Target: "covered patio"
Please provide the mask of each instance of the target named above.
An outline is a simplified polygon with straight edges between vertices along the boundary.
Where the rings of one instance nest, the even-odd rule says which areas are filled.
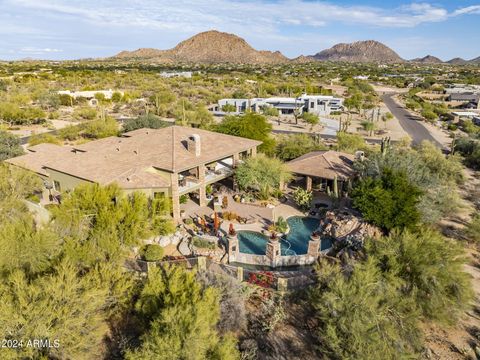
[[[287,163],[288,168],[295,176],[294,181],[295,185],[304,187],[307,191],[317,191],[324,192],[328,189],[333,190],[335,180],[337,181],[338,191],[346,190],[346,184],[348,180],[353,178],[355,174],[353,167],[354,155],[330,150],[326,151],[317,151],[308,153]]]

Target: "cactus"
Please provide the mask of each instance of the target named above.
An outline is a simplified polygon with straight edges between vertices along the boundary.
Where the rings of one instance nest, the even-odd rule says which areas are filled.
[[[382,155],[385,155],[390,147],[390,137],[384,137],[386,138],[382,138],[381,145],[381,151]]]
[[[333,182],[333,197],[335,198],[339,198],[338,183],[337,175],[336,177],[335,175]]]
[[[454,134],[451,144],[451,155],[455,155],[456,139],[455,134]]]
[[[353,189],[353,187],[351,179],[348,179],[347,182],[347,190],[349,194]]]

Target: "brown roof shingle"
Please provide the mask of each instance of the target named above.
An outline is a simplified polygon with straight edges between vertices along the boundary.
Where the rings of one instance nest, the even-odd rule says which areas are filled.
[[[45,165],[56,160],[65,158],[68,154],[72,152],[73,148],[67,146],[63,146],[47,143],[37,145],[27,148],[26,154],[5,160],[5,162],[33,171],[41,175],[48,176],[48,174],[44,168]]]
[[[336,175],[339,180],[345,180],[353,176],[355,172],[353,168],[353,164],[354,156],[350,154],[329,150],[327,151],[316,151],[308,153],[287,163],[289,170],[296,174],[328,179],[334,179]]]
[[[55,170],[87,180],[105,184],[116,181],[124,188],[163,187],[170,187],[170,180],[166,177],[156,173],[156,169],[172,172],[179,172],[206,163],[211,162],[260,145],[262,142],[198,129],[176,126],[171,126],[163,129],[140,129],[127,133],[120,137],[110,137],[79,145],[72,148],[53,145],[59,155],[51,158],[47,156],[31,157],[25,163],[25,167],[33,171],[41,170],[45,172],[43,167]],[[201,146],[200,156],[197,156],[186,148],[185,141],[194,134],[199,135]],[[53,148],[48,148],[46,154],[54,152]],[[9,162],[16,163],[18,158],[14,158]]]

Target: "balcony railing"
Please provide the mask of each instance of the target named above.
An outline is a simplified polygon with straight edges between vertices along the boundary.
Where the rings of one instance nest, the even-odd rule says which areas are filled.
[[[207,170],[205,174],[205,180],[208,181],[214,180],[218,178],[229,176],[233,174],[234,170],[230,167],[224,166],[225,167],[220,167],[215,170]]]
[[[191,189],[199,185],[199,181],[191,178],[186,178],[179,180],[179,192],[183,192]]]

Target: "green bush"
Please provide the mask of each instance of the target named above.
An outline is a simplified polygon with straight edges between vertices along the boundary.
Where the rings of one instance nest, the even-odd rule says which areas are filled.
[[[92,121],[88,122],[85,127],[83,134],[84,137],[89,138],[95,139],[99,139],[112,136],[116,136],[118,133],[118,124],[116,120],[108,116],[105,120],[99,119]]]
[[[149,113],[150,114],[144,115],[134,119],[130,119],[124,122],[122,132],[127,132],[142,128],[146,128],[155,129],[163,128],[172,125],[169,123],[164,121],[159,117],[153,114]]]
[[[405,172],[395,172],[390,169],[385,168],[381,177],[376,179],[369,177],[364,178],[355,187],[352,193],[353,204],[362,214],[365,219],[383,229],[389,231],[395,228],[413,228],[420,222],[420,213],[416,206],[419,202],[419,198],[422,194],[421,190],[410,183]]]
[[[207,240],[196,236],[192,238],[192,244],[196,247],[206,249],[215,249],[217,245]]]
[[[467,226],[465,230],[465,234],[469,240],[479,243],[480,241],[480,215],[475,215],[471,221]]]
[[[29,140],[29,145],[32,146],[37,145],[42,143],[46,143],[57,144],[57,145],[61,144],[61,141],[55,136],[51,134],[47,133],[43,133],[43,134],[32,135]]]
[[[155,244],[147,244],[141,249],[139,255],[140,253],[141,258],[146,261],[160,261],[163,257],[164,253],[164,249],[159,245]]]
[[[58,134],[61,139],[72,141],[78,139],[81,130],[79,126],[74,125],[70,125],[66,127],[59,130]]]
[[[276,228],[278,232],[282,233],[286,233],[288,229],[288,224],[286,220],[281,216],[279,216],[276,222]]]
[[[97,115],[97,111],[95,108],[89,107],[84,107],[75,109],[73,114],[74,118],[82,120],[91,120],[95,119]]]

